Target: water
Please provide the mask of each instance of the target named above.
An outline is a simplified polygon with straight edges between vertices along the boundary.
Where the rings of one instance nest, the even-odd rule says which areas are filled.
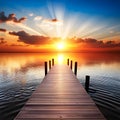
[[[105,54],[95,53],[92,54],[88,53],[55,53],[54,54],[48,53],[40,53],[36,54],[32,53],[11,53],[7,54],[1,53],[0,56],[0,120],[13,120],[14,118],[31,95],[32,93],[36,88],[42,81],[44,77],[44,60],[48,61],[52,59],[53,58],[55,58],[55,63],[58,64],[66,64],[67,58],[69,58],[73,60],[74,61],[78,61],[78,72],[77,76],[79,80],[83,85],[84,87],[85,80],[85,76],[89,74],[91,78],[90,83],[90,88],[89,93],[101,111],[108,120],[118,120],[120,119],[119,115],[120,115],[120,65],[120,54],[116,54],[104,53]]]

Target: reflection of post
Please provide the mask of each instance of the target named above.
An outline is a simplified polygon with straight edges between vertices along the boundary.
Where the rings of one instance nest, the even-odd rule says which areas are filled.
[[[54,59],[52,59],[52,66],[54,66]]]
[[[67,59],[67,64],[69,67],[69,59]]]
[[[77,62],[75,62],[74,70],[74,74],[77,75]]]
[[[51,68],[51,60],[49,60],[49,71]]]
[[[45,76],[47,73],[47,62],[45,62]]]
[[[72,70],[72,59],[71,61],[70,67]]]
[[[87,75],[86,78],[85,84],[85,88],[88,93],[89,89],[90,76]]]

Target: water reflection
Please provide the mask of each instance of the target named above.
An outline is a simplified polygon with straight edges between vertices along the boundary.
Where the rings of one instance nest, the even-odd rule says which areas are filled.
[[[96,102],[97,104],[102,106],[107,112],[106,116],[109,117],[109,111],[114,109],[109,107],[113,106],[117,104],[118,105],[119,104],[120,96],[119,90],[120,82],[120,72],[119,74],[120,66],[120,54],[100,53],[92,53],[94,54],[88,53],[35,53],[12,53],[6,54],[2,53],[1,55],[0,53],[0,119],[11,120],[15,117],[20,108],[24,103],[30,96],[35,89],[37,85],[39,85],[42,80],[43,80],[44,74],[44,61],[48,61],[52,59],[53,57],[55,60],[55,64],[67,64],[67,59],[73,60],[78,62],[78,72],[77,76],[81,83],[84,83],[84,78],[87,74],[91,76],[91,85],[90,87],[93,98]],[[117,107],[113,110],[115,111],[113,116],[117,119],[119,114],[119,111]],[[109,102],[111,106],[108,105]],[[7,111],[13,111],[11,112],[7,113],[9,112]],[[115,114],[118,112],[116,116]],[[1,116],[1,114],[3,115],[5,116]],[[20,106],[18,107],[15,106]],[[10,116],[13,115],[12,117]]]
[[[85,65],[102,64],[115,64],[120,61],[120,57],[119,56],[120,54],[116,54],[104,53],[92,53],[94,54],[86,53],[53,53],[55,54],[47,53],[43,53],[37,54],[31,53],[33,54],[27,53],[20,53],[6,54],[2,54],[4,53],[0,54],[0,66],[2,70],[6,70],[8,73],[12,73],[19,70],[25,71],[28,69],[26,68],[35,67],[39,67],[43,66],[45,60],[46,61],[51,60],[53,57],[55,60],[55,62],[56,64],[61,63],[67,64],[67,60],[68,58],[74,61],[78,61],[79,65]],[[119,65],[118,67],[120,67]]]
[[[63,64],[64,59],[64,55],[63,54],[59,54],[58,57],[58,64]]]
[[[23,83],[27,80],[34,77],[35,78],[41,77],[40,76],[40,74],[43,78],[44,72],[43,74],[44,70],[44,61],[48,61],[52,59],[53,57],[55,60],[55,64],[67,64],[67,59],[73,60],[74,62],[77,61],[78,63],[79,69],[82,74],[83,70],[87,75],[88,71],[90,74],[92,70],[96,70],[96,71],[98,74],[105,71],[110,72],[114,72],[114,74],[118,74],[118,70],[120,67],[120,58],[119,56],[120,54],[116,54],[104,53],[105,54],[99,53],[100,54],[96,53],[92,54],[88,53],[36,53],[38,54],[30,53],[19,53],[3,54],[4,53],[0,54],[0,81],[6,79],[6,76],[8,79],[11,78],[16,81],[16,80],[21,78],[21,82]],[[100,69],[96,69],[97,68],[98,68]]]

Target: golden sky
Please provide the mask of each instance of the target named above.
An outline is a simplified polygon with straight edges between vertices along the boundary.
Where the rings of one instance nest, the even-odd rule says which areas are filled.
[[[13,0],[9,1],[3,0],[5,1],[0,1],[0,52],[56,52],[60,51],[73,52],[95,52],[102,51],[100,52],[109,51],[120,51],[120,17],[118,13],[118,8],[119,2],[109,2],[109,4],[105,1],[101,9],[96,5],[98,5],[97,1],[93,4],[88,1],[82,3],[88,7],[86,8],[80,4],[81,2],[71,0],[71,4],[67,0],[65,1],[58,2],[54,0],[52,2],[44,0],[34,2],[30,0],[32,2],[22,1],[24,0],[18,1]],[[115,8],[111,11],[113,3]],[[105,8],[107,4],[107,9]],[[92,12],[92,8],[94,8],[93,10]],[[90,4],[92,7],[91,9]],[[103,3],[98,3],[101,4]]]

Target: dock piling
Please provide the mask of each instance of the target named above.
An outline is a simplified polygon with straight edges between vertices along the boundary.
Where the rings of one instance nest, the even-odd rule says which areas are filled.
[[[49,60],[49,71],[51,68],[51,60]]]
[[[47,62],[45,62],[45,76],[47,73]]]
[[[77,62],[75,62],[74,70],[74,74],[77,75]]]
[[[52,59],[52,66],[54,66],[54,59]]]
[[[72,70],[72,59],[71,61],[70,67]]]
[[[67,64],[69,67],[69,59],[67,59]]]
[[[88,93],[89,90],[89,86],[90,80],[90,76],[86,75],[85,88]]]

